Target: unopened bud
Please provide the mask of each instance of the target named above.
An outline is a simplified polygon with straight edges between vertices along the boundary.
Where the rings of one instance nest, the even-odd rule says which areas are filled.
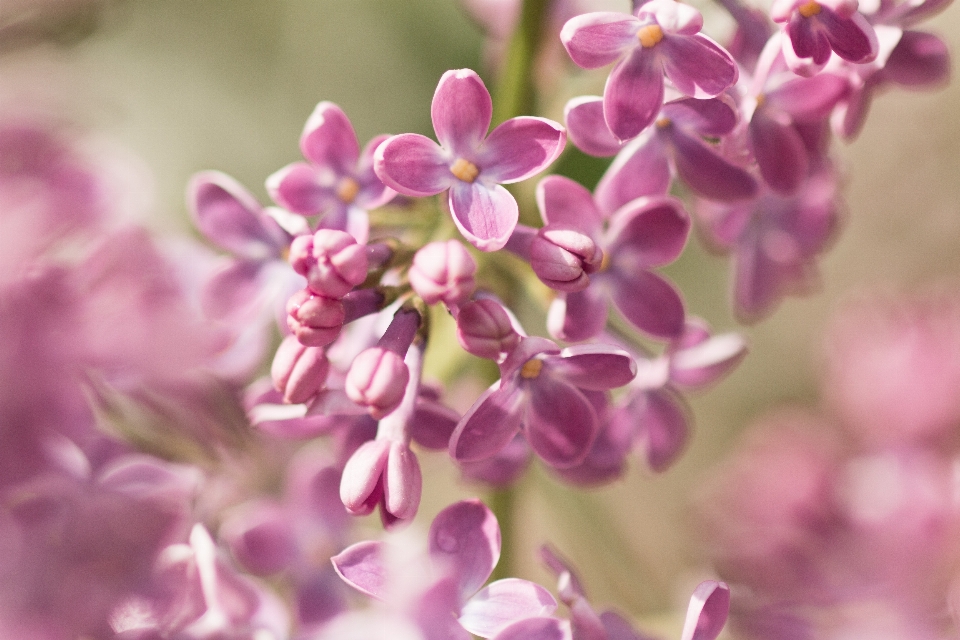
[[[323,348],[303,346],[295,336],[287,336],[278,348],[271,367],[271,376],[275,387],[283,396],[285,402],[293,404],[305,403],[314,398],[323,389],[329,370],[329,362]]]
[[[289,328],[303,345],[317,347],[324,346],[334,341],[339,334],[345,321],[345,311],[341,300],[315,295],[308,288],[297,292],[289,300],[287,306],[287,320]]]
[[[354,360],[350,367],[345,382],[345,392],[352,401],[368,408],[371,416],[376,419],[382,418],[396,409],[401,403],[409,378],[409,371],[401,355],[379,346],[370,348],[360,353]]]
[[[458,305],[469,299],[475,288],[474,275],[477,267],[475,261],[460,241],[451,239],[445,242],[435,242],[427,244],[416,253],[408,276],[410,284],[416,293],[428,304],[434,304],[441,301],[448,305]]]
[[[566,292],[576,292],[585,289],[589,284],[589,275],[601,266],[602,252],[590,237],[578,230],[562,225],[551,224],[540,229],[532,241],[530,248],[530,263],[533,270],[543,283],[556,290]]]
[[[297,238],[291,246],[290,261],[295,271],[307,277],[308,287],[315,294],[333,298],[341,298],[366,279],[368,267],[368,260],[365,246],[357,243],[353,236],[343,231],[328,229],[321,229],[312,236]]]
[[[512,351],[520,341],[520,337],[513,326],[509,316],[499,303],[491,299],[479,299],[469,303],[462,308],[457,318],[457,338],[462,347],[468,352],[479,357],[496,360],[504,353]]]

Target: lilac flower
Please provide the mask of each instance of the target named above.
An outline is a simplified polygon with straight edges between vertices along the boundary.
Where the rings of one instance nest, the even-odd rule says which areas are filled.
[[[350,121],[338,106],[330,102],[320,102],[305,125],[300,141],[301,152],[310,163],[294,163],[278,171],[267,179],[267,188],[271,196],[277,203],[293,212],[307,216],[323,214],[320,224],[321,228],[345,231],[363,245],[367,242],[369,231],[367,210],[387,204],[396,194],[383,184],[373,171],[373,158],[375,150],[389,136],[383,135],[373,138],[362,151]]]
[[[703,23],[702,15],[695,8],[669,0],[654,0],[639,5],[635,15],[603,12],[583,14],[568,21],[561,32],[561,39],[575,64],[590,69],[617,62],[608,79],[604,93],[604,116],[611,132],[621,141],[633,138],[654,121],[664,100],[664,74],[682,94],[697,98],[715,97],[733,85],[738,77],[737,65],[727,52],[712,40],[699,33]]]
[[[413,196],[430,196],[449,189],[449,205],[455,224],[468,241],[482,251],[496,251],[505,245],[518,220],[518,206],[512,195],[500,185],[522,181],[545,169],[560,155],[565,143],[565,129],[558,124],[544,118],[520,117],[511,119],[499,125],[487,136],[492,116],[492,102],[488,91],[475,72],[464,69],[447,72],[442,76],[432,102],[431,115],[439,145],[422,135],[405,134],[392,137],[378,148],[375,157],[375,171],[387,185],[403,194]]]
[[[541,181],[537,189],[537,199],[547,230],[556,225],[575,230],[593,239],[603,253],[601,268],[589,276],[589,286],[580,291],[563,293],[556,298],[549,312],[548,325],[552,335],[570,341],[584,340],[599,334],[606,322],[608,297],[612,299],[623,315],[638,328],[656,337],[669,338],[679,335],[683,328],[684,309],[679,294],[669,282],[654,272],[652,268],[667,264],[679,256],[689,233],[690,221],[679,200],[666,196],[643,197],[624,203],[620,193],[614,193],[605,203],[598,192],[597,201],[582,185],[562,176],[551,176]],[[522,255],[529,250],[518,236],[516,241],[517,251]],[[609,215],[608,227],[604,230],[604,214]]]
[[[858,0],[830,0],[824,3],[813,0],[776,0],[771,7],[771,16],[775,22],[784,24],[784,32],[788,37],[783,39],[782,50],[790,69],[801,75],[811,76],[825,66],[833,52],[843,59],[855,63],[870,62],[878,53],[878,43],[875,31],[863,15],[858,13]]]
[[[585,96],[570,101],[565,109],[570,138],[579,148],[592,155],[605,156],[621,152],[604,177],[604,182],[621,181],[650,181],[650,193],[665,193],[669,183],[660,182],[672,173],[677,174],[694,193],[705,198],[727,201],[750,198],[757,193],[756,180],[747,172],[726,159],[703,138],[720,138],[733,132],[739,118],[734,107],[722,98],[706,99],[682,98],[665,103],[660,111],[655,126],[625,146],[610,133],[602,116],[602,98]]]
[[[467,638],[463,630],[484,638],[501,638],[500,633],[510,624],[527,618],[548,615],[556,609],[556,601],[543,587],[523,579],[507,578],[493,582],[482,588],[496,565],[500,555],[500,530],[494,514],[478,500],[466,500],[451,505],[439,513],[430,526],[428,563],[437,576],[432,581],[434,587],[451,585],[453,597],[437,598],[450,592],[445,589],[433,597],[434,603],[429,602],[430,587],[426,590],[428,597],[416,604],[421,619],[434,616],[458,620],[459,627],[444,638]],[[332,559],[337,571],[347,584],[361,592],[380,600],[395,598],[398,576],[391,574],[389,563],[390,548],[383,542],[370,541],[353,545]],[[425,623],[436,624],[435,620],[426,619]]]
[[[601,345],[581,345],[561,350],[550,340],[534,337],[523,339],[500,365],[502,379],[487,390],[460,421],[450,440],[450,454],[455,460],[469,462],[491,457],[508,445],[518,431],[523,430],[526,438],[536,453],[549,465],[561,468],[575,465],[587,455],[599,427],[596,411],[580,389],[605,390],[621,386],[631,380],[637,372],[633,360],[625,351]]]
[[[836,179],[830,166],[822,166],[811,175],[794,196],[785,197],[766,188],[756,200],[744,203],[724,205],[700,202],[696,210],[709,243],[721,251],[734,254],[732,295],[735,314],[745,322],[755,321],[772,312],[783,296],[808,291],[816,282],[816,258],[828,245],[838,226],[840,214],[836,200]]]

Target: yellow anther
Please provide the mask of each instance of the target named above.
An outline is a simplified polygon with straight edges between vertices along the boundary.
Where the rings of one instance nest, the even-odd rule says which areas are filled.
[[[765,94],[761,93],[756,96],[755,101],[756,99],[756,106],[759,107],[763,106],[764,103],[766,99]]]
[[[451,173],[457,178],[465,182],[472,183],[477,177],[479,173],[479,170],[477,166],[471,162],[463,158],[459,158],[451,165],[450,169]]]
[[[656,121],[656,126],[661,129],[664,129],[670,126],[673,122],[668,118],[664,117],[660,118]]]
[[[660,42],[663,38],[663,32],[660,26],[656,24],[652,24],[641,27],[637,33],[637,37],[643,48],[651,48]]]
[[[821,9],[821,5],[815,0],[810,0],[798,8],[799,13],[805,18],[811,17],[820,13]]]
[[[609,269],[611,260],[610,256],[610,252],[604,251],[602,257],[600,266],[598,270],[601,273],[606,271]]]
[[[350,204],[354,201],[360,190],[360,186],[357,181],[350,177],[344,177],[339,182],[336,189],[336,194],[339,199],[346,204]]]
[[[536,378],[540,375],[543,365],[543,360],[534,357],[533,359],[529,360],[521,367],[520,374],[521,377],[527,379],[532,379]]]

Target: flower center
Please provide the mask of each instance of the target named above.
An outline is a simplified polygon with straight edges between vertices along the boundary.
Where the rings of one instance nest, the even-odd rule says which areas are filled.
[[[802,17],[809,18],[820,13],[821,9],[821,5],[815,0],[811,0],[801,5],[798,10]]]
[[[520,376],[525,379],[532,379],[536,378],[540,375],[543,365],[543,360],[534,357],[533,359],[529,360],[521,367]]]
[[[611,261],[610,252],[607,251],[603,252],[601,263],[597,272],[601,273],[605,272],[609,269]]]
[[[660,26],[656,24],[652,24],[641,27],[637,33],[637,37],[643,48],[651,48],[660,42],[663,38],[663,32]]]
[[[656,126],[660,129],[664,129],[670,126],[672,123],[670,119],[665,117],[661,117],[656,122]]]
[[[453,175],[460,180],[471,184],[477,177],[479,173],[479,168],[471,162],[463,158],[457,158],[457,160],[451,165],[450,170]]]
[[[346,204],[350,204],[354,201],[360,190],[360,186],[357,181],[350,177],[344,177],[339,182],[336,189],[336,194],[339,199]]]

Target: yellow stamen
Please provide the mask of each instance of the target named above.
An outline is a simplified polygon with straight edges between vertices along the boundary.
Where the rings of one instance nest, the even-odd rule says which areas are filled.
[[[534,357],[533,359],[529,360],[521,367],[520,374],[521,378],[530,379],[536,378],[540,375],[543,365],[543,360]]]
[[[764,103],[766,98],[765,99],[765,94],[761,93],[756,96],[756,103],[757,107],[761,107]]]
[[[815,0],[810,0],[799,7],[798,10],[802,17],[807,18],[811,17],[820,13],[821,9],[821,5]]]
[[[669,118],[664,117],[656,120],[656,126],[661,129],[664,129],[670,126],[672,122]]]
[[[605,251],[603,254],[600,266],[598,272],[602,273],[608,270],[611,262],[610,253]]]
[[[651,48],[660,42],[663,38],[663,32],[660,26],[656,24],[652,24],[641,27],[637,33],[637,37],[641,45],[645,48]]]
[[[472,183],[477,177],[479,173],[479,170],[477,166],[471,162],[463,158],[458,158],[450,168],[451,173],[460,180],[465,182]]]
[[[339,199],[346,204],[350,204],[354,201],[360,190],[360,186],[357,181],[350,177],[344,177],[339,182],[336,189],[336,194]]]

